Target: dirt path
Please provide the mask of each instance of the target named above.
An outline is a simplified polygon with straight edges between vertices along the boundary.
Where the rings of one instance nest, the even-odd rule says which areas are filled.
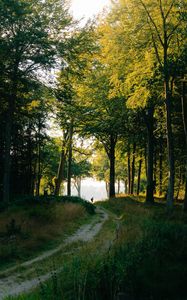
[[[51,257],[59,252],[62,252],[65,246],[75,242],[81,241],[86,242],[90,241],[98,234],[102,227],[104,223],[109,217],[107,212],[101,208],[97,208],[96,211],[97,215],[97,219],[95,219],[89,224],[84,225],[79,228],[74,234],[66,239],[63,244],[52,250],[44,252],[44,253],[33,259],[25,262],[16,267],[10,268],[5,271],[0,273],[1,278],[3,276],[0,280],[0,300],[2,300],[8,296],[18,295],[22,293],[27,292],[31,289],[37,287],[39,284],[39,278],[33,278],[28,280],[22,279],[28,277],[29,273],[33,271],[33,264],[39,262],[43,261],[43,260]],[[40,278],[40,282],[44,282],[52,276],[51,272],[38,277]],[[26,268],[21,274],[17,268]],[[61,271],[62,267],[57,270],[57,273]]]

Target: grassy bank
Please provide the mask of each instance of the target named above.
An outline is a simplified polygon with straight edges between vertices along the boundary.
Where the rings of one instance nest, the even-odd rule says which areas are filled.
[[[184,214],[181,207],[176,207],[169,215],[164,205],[160,204],[153,206],[146,206],[141,199],[140,203],[137,198],[127,198],[112,199],[109,202],[101,203],[101,205],[117,214],[120,220],[120,225],[118,238],[112,252],[111,261],[105,263],[110,273],[113,269],[116,270],[114,277],[115,289],[120,291],[123,294],[129,295],[133,299],[160,299],[167,300],[171,299],[179,300],[186,299],[187,289],[185,282],[187,275],[187,215]]]
[[[21,297],[16,298],[22,300],[44,299],[67,300],[79,299],[90,300],[108,300],[121,299],[144,300],[186,300],[187,290],[186,282],[187,274],[187,217],[182,211],[180,207],[176,208],[173,214],[168,215],[163,205],[147,206],[130,198],[120,198],[97,204],[111,211],[113,215],[105,225],[99,237],[91,243],[82,248],[71,260],[63,264],[63,271],[59,274],[53,273],[52,279],[45,284],[41,284],[37,292]],[[114,223],[118,225],[115,232],[115,236],[108,234],[115,229]],[[100,251],[105,244],[105,251]]]
[[[62,242],[65,236],[70,234],[82,224],[90,219],[90,214],[94,213],[93,206],[76,197],[68,198],[69,197],[49,198],[43,197],[39,198],[27,197],[29,198],[20,199],[14,202],[8,209],[4,209],[0,214],[0,268],[1,270],[9,265],[22,261],[36,255],[40,252],[49,249]]]

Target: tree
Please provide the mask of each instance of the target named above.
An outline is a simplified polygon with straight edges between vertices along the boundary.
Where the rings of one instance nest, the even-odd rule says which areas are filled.
[[[185,27],[185,1],[168,1],[163,5],[163,0],[157,1],[144,0],[134,1],[122,0],[113,2],[113,8],[101,26],[101,30],[105,32],[103,39],[105,62],[109,63],[112,68],[113,74],[111,78],[114,87],[113,94],[126,94],[127,84],[126,78],[128,77],[132,88],[130,97],[132,102],[142,102],[143,107],[150,95],[155,101],[159,99],[153,95],[144,83],[148,79],[148,84],[155,68],[160,74],[160,81],[162,81],[164,88],[164,96],[162,97],[166,106],[166,116],[169,170],[169,181],[167,197],[167,203],[168,207],[172,207],[173,203],[174,183],[174,154],[173,143],[172,120],[172,106],[174,86],[174,82],[176,78],[181,72],[181,68],[184,64],[185,60],[185,38],[186,34]],[[147,68],[149,61],[144,65],[145,54],[150,52],[151,56],[154,50],[154,64],[147,79]],[[131,69],[134,73],[139,70],[139,64],[145,67],[138,79],[142,77],[139,83],[133,81],[131,74]],[[111,42],[106,47],[107,39]],[[114,57],[118,57],[117,63]]]
[[[7,202],[9,201],[10,187],[11,155],[12,129],[14,116],[19,98],[19,89],[24,83],[25,79],[30,78],[36,78],[36,70],[43,68],[50,68],[55,62],[54,60],[57,48],[57,35],[58,39],[62,33],[62,31],[69,27],[71,20],[61,5],[61,1],[55,1],[53,9],[51,13],[51,1],[40,2],[33,1],[11,0],[1,0],[0,3],[0,28],[1,36],[0,41],[1,47],[1,51],[0,55],[1,59],[1,70],[3,70],[4,89],[8,91],[4,96],[6,104],[6,117],[4,163],[3,199]],[[61,12],[63,16],[63,21],[59,22],[58,27],[56,27],[57,23],[55,21]],[[58,31],[61,25],[63,27]]]
[[[92,159],[92,173],[94,177],[95,178],[100,181],[104,181],[105,183],[106,191],[108,198],[109,196],[109,175],[110,167],[108,158],[106,152],[103,147],[98,147],[97,145],[95,153]]]
[[[164,4],[162,0],[156,2],[152,1],[143,1],[141,0],[139,1],[143,8],[147,16],[147,21],[152,44],[153,45],[158,63],[159,63],[160,69],[163,75],[164,87],[164,97],[166,108],[167,137],[168,151],[169,175],[168,183],[167,204],[170,209],[173,206],[174,192],[175,166],[173,138],[172,123],[172,102],[173,86],[174,80],[178,73],[172,73],[172,65],[175,65],[175,61],[179,61],[182,55],[181,50],[183,51],[183,45],[185,34],[185,29],[183,25],[184,20],[183,17],[183,11],[185,8],[185,2],[172,0]]]
[[[81,114],[80,121],[82,124],[82,129],[83,135],[88,136],[94,136],[103,146],[109,159],[110,165],[109,195],[111,197],[115,197],[115,153],[117,141],[119,136],[124,132],[125,124],[125,107],[123,104],[123,99],[110,97],[110,85],[108,73],[109,71],[106,67],[99,62],[97,62],[94,59],[91,64],[90,69],[87,70],[85,76],[85,80],[79,85],[78,90],[78,94],[80,101],[80,110]],[[92,71],[94,68],[94,74]]]
[[[78,160],[76,156],[76,160],[74,159],[73,158],[72,165],[72,177],[74,180],[74,185],[77,190],[79,198],[80,196],[81,198],[81,182],[83,178],[88,177],[90,176],[91,166],[90,162],[85,158],[84,160],[82,157],[82,155]],[[81,157],[81,161],[80,159]]]
[[[61,157],[59,164],[58,172],[56,181],[56,185],[55,194],[58,195],[60,190],[60,186],[64,177],[66,158],[68,163],[67,172],[67,180],[68,178],[67,186],[68,184],[67,190],[69,197],[71,194],[71,186],[72,168],[73,146],[73,140],[74,134],[78,131],[80,126],[79,123],[80,120],[76,117],[78,108],[76,86],[78,81],[80,81],[84,73],[84,71],[88,63],[88,57],[92,56],[92,54],[95,50],[95,45],[94,32],[91,24],[86,24],[84,28],[79,29],[75,28],[67,42],[65,48],[63,44],[60,47],[60,52],[62,61],[60,73],[58,77],[58,82],[56,87],[54,90],[55,96],[57,100],[56,111],[56,116],[57,122],[60,126],[63,132],[63,137]],[[65,58],[63,57],[65,52]]]

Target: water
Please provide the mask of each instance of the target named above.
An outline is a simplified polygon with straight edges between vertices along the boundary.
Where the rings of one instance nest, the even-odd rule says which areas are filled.
[[[82,180],[81,185],[81,196],[83,199],[90,200],[93,196],[94,201],[99,201],[106,200],[107,198],[106,186],[104,181],[98,181],[92,178],[86,178]],[[76,188],[75,189],[73,182],[72,185],[72,196],[77,196],[78,194]],[[124,187],[122,183],[121,182],[121,187],[120,192],[124,192]],[[66,190],[65,189],[64,194],[66,194]],[[116,186],[116,192],[117,190],[117,184]]]

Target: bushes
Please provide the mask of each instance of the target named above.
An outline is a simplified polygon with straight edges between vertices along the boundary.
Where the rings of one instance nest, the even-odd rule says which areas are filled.
[[[82,205],[90,215],[95,213],[95,206],[91,203],[81,198],[75,196],[69,197],[71,196],[55,196],[51,195],[53,196],[42,196],[38,197],[32,196],[24,196],[17,198],[15,198],[12,204],[12,205],[17,206],[24,206],[24,205],[40,203],[47,204],[57,202],[73,203]]]
[[[69,202],[79,204],[83,206],[90,215],[91,213],[91,215],[95,213],[95,206],[91,203],[78,197],[74,196],[74,197],[63,196],[61,197],[56,198],[59,202],[59,200],[63,202]]]

